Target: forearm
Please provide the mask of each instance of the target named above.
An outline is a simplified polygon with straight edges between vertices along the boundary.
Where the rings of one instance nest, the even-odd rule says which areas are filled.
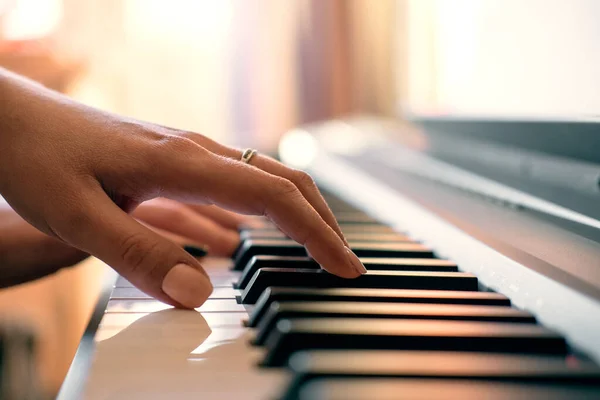
[[[35,101],[31,102],[35,97],[39,97],[42,93],[52,93],[52,91],[44,87],[40,84],[36,82],[11,72],[1,67],[0,68],[0,138],[5,137],[10,133],[15,132],[11,125],[15,118],[28,113],[28,108],[32,106]],[[33,115],[29,114],[30,118]]]

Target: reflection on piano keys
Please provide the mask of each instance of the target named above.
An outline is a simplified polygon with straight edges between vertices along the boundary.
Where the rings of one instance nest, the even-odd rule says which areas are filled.
[[[369,273],[354,280],[344,280],[322,271],[299,247],[269,225],[242,231],[243,242],[232,262],[208,260],[207,270],[216,286],[212,296],[197,312],[171,309],[118,278],[96,338],[98,348],[84,395],[88,399],[112,398],[168,397],[222,399],[394,399],[398,396],[425,398],[585,398],[600,393],[600,368],[582,354],[573,353],[562,335],[540,324],[532,314],[511,305],[510,298],[482,287],[475,275],[461,271],[459,264],[437,257],[434,250],[415,241],[407,232],[395,233],[337,198],[329,201],[353,219],[341,228],[356,237]]]

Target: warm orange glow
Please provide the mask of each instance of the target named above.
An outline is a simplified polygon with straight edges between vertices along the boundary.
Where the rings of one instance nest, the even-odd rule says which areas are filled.
[[[14,7],[7,14],[2,21],[0,37],[10,40],[21,40],[42,38],[55,30],[62,16],[62,0],[17,0]]]

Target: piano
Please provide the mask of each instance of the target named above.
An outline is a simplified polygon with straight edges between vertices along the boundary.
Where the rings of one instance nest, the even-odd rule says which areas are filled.
[[[209,300],[195,312],[174,309],[148,297],[121,277],[112,276],[88,329],[59,398],[113,399],[160,398],[247,399],[380,399],[405,398],[597,398],[600,394],[600,291],[599,287],[600,245],[590,234],[595,228],[587,224],[578,232],[573,221],[566,225],[555,222],[570,211],[554,203],[556,215],[544,214],[527,194],[420,153],[386,141],[383,126],[393,129],[387,121],[361,117],[307,126],[290,133],[283,142],[309,143],[313,154],[307,167],[321,186],[350,243],[367,268],[369,273],[351,281],[325,273],[302,249],[265,220],[262,227],[241,231],[242,243],[232,259],[207,259],[204,263],[215,288]],[[341,128],[349,141],[368,143],[350,154],[328,138],[338,136]],[[469,190],[452,184],[469,181]]]
[[[549,62],[548,45],[524,34],[520,51],[498,44],[501,19],[482,25],[476,37],[495,45],[496,57],[489,63],[488,47],[476,51],[451,34],[437,39],[450,42],[464,62],[482,63],[500,80],[492,85],[472,69],[473,85],[452,89],[451,83],[461,82],[463,71],[449,68],[437,80],[440,101],[411,107],[412,126],[392,120],[360,115],[305,125],[288,132],[280,143],[279,156],[284,163],[307,170],[318,183],[351,245],[369,271],[355,280],[340,279],[323,271],[300,247],[262,218],[260,226],[241,230],[241,245],[231,259],[206,258],[203,262],[215,288],[209,300],[195,311],[174,309],[147,296],[121,277],[110,274],[58,399],[281,399],[285,400],[442,399],[600,399],[600,123],[588,114],[571,113],[589,106],[595,86],[579,79],[584,73],[581,63],[565,61],[559,69]],[[598,10],[588,1],[549,6],[533,20],[530,9],[512,4],[496,11],[503,17],[527,14],[525,19],[511,18],[514,30],[524,32],[530,23],[550,33],[558,19],[569,26],[567,41],[551,43],[553,57],[563,52],[575,58],[569,43],[579,36],[578,46],[584,54],[599,54],[597,42],[583,35],[587,18],[573,25],[561,9]],[[544,86],[517,79],[522,69],[534,82],[540,72],[550,87],[566,79],[581,97],[544,102],[531,90],[544,91]],[[519,116],[502,90],[519,81]],[[447,26],[459,23],[459,11],[448,16]],[[518,72],[504,67],[519,64]]]

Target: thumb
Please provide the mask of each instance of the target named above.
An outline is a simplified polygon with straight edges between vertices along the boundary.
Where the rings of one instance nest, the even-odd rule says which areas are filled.
[[[212,292],[212,284],[199,262],[180,247],[140,224],[117,206],[100,188],[87,193],[80,201],[76,207],[72,207],[56,232],[61,238],[76,247],[89,253],[105,262],[141,290],[159,300],[178,307],[193,308],[201,306]]]

